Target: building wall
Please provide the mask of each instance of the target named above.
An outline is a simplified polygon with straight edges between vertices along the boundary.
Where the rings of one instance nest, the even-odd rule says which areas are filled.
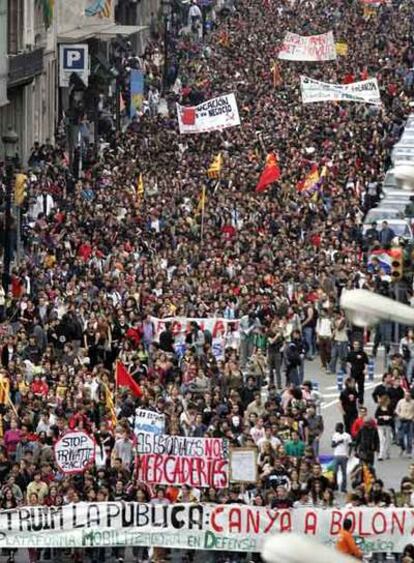
[[[7,57],[7,0],[0,0],[0,107],[8,103],[7,94],[7,73],[8,72]]]
[[[43,65],[43,72],[33,77],[32,81],[13,87],[8,87],[7,93],[10,103],[0,108],[0,132],[6,130],[9,125],[13,126],[19,136],[19,153],[22,163],[26,164],[32,147],[35,141],[43,144],[48,137],[53,142],[54,138],[56,114],[56,26],[52,25],[47,31],[44,24],[42,11],[39,5],[32,0],[24,0],[24,30],[19,42],[28,51],[42,47],[44,48]],[[0,6],[3,1],[8,0],[0,0]]]

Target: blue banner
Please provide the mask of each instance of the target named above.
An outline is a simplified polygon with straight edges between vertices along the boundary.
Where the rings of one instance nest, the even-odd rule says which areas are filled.
[[[141,110],[143,104],[144,94],[144,73],[140,70],[132,69],[130,72],[130,117],[131,119],[136,115],[137,111]]]

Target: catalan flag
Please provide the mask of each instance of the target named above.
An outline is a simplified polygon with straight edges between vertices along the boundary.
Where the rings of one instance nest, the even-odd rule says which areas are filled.
[[[136,194],[138,199],[140,199],[144,197],[145,191],[143,178],[143,174],[141,172],[140,174],[137,183],[136,190]]]
[[[206,200],[206,190],[205,186],[203,186],[199,202],[197,208],[197,212],[200,213],[200,212],[203,213],[205,208]]]
[[[98,16],[110,19],[112,15],[112,0],[94,0],[91,5],[86,8],[85,13],[88,16]]]
[[[223,158],[220,152],[213,160],[209,168],[207,173],[209,178],[218,178],[220,175],[222,167],[223,162]]]
[[[117,423],[117,419],[115,407],[111,391],[110,390],[106,383],[103,384],[104,387],[105,395],[105,405],[111,416],[112,426],[115,427]]]

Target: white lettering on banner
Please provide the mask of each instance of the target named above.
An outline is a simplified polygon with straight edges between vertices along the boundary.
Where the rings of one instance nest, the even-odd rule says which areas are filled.
[[[54,446],[54,451],[56,464],[63,473],[67,474],[83,472],[94,463],[95,458],[96,446],[94,439],[85,432],[79,431],[71,431],[66,433],[58,439]]]
[[[243,505],[178,504],[166,505],[155,505],[130,502],[80,503],[55,507],[40,506],[11,509],[0,512],[0,548],[55,547],[154,546],[172,548],[258,552],[269,534],[293,532],[312,535],[324,544],[333,546],[345,517],[352,521],[352,534],[357,538],[365,552],[401,552],[412,536],[414,528],[414,512],[408,508],[384,508],[380,507],[331,509],[307,508],[288,510],[273,510],[268,508]]]
[[[136,409],[135,413],[134,424],[134,432],[138,439],[142,436],[149,434],[163,434],[165,431],[165,415],[163,414],[143,409]]]
[[[337,56],[336,48],[333,34],[331,30],[330,32],[324,34],[311,36],[302,36],[291,32],[287,32],[284,39],[278,55],[278,59],[296,61],[324,61],[335,60]]]
[[[234,93],[225,95],[211,99],[197,106],[191,107],[182,106],[177,103],[177,114],[180,134],[197,133],[201,133],[210,131],[221,130],[226,128],[240,125],[240,119],[236,99]]]
[[[326,83],[309,78],[301,75],[301,90],[303,103],[310,103],[328,101],[344,101],[366,103],[376,105],[381,105],[380,94],[377,79],[373,78],[363,81],[346,84],[334,84]]]

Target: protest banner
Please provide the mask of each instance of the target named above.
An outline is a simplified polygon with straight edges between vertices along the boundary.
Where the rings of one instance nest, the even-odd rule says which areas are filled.
[[[339,509],[308,508],[274,510],[269,508],[235,504],[229,505],[189,504],[155,505],[131,502],[79,503],[56,507],[40,506],[21,507],[0,512],[0,548],[83,548],[119,546],[138,546],[246,552],[259,552],[266,538],[271,534],[295,532],[301,534],[308,534],[324,544],[334,546],[345,517],[352,521],[351,531],[365,552],[402,552],[414,528],[414,512],[409,508],[376,507],[364,508],[351,507]]]
[[[255,448],[232,448],[230,452],[230,482],[245,483],[257,482],[258,478],[257,451]]]
[[[138,408],[135,412],[134,425],[134,432],[137,437],[142,436],[148,434],[154,435],[155,434],[163,434],[165,431],[165,415],[161,413],[156,412]]]
[[[138,456],[138,468],[137,473],[138,479],[150,484],[165,484],[176,485],[189,484],[196,487],[206,487],[213,486],[219,488],[228,487],[229,467],[229,454],[227,441],[220,438],[201,438],[165,435],[148,434],[138,436],[136,449]]]
[[[55,460],[58,467],[64,474],[71,474],[83,472],[94,463],[96,446],[94,438],[90,436],[85,432],[81,431],[71,431],[66,433],[56,441],[54,448]]]
[[[233,93],[211,99],[199,105],[192,107],[187,107],[177,104],[177,114],[180,134],[193,134],[225,129],[226,128],[240,125],[240,119],[236,99]]]
[[[367,80],[345,84],[336,84],[326,83],[309,78],[301,75],[301,90],[303,103],[309,103],[329,101],[342,101],[366,103],[380,106],[381,102],[377,79],[373,78]]]
[[[284,38],[283,42],[279,51],[278,58],[283,60],[298,61],[325,61],[334,60],[338,57],[332,31],[324,34],[309,36],[302,36],[291,32],[287,32]]]
[[[178,355],[182,355],[187,347],[185,342],[186,336],[192,330],[191,322],[196,322],[199,327],[202,331],[207,331],[211,334],[212,340],[212,352],[216,359],[222,359],[224,356],[224,351],[225,347],[234,347],[236,342],[238,343],[238,338],[234,338],[238,335],[239,323],[241,322],[237,319],[227,319],[214,317],[210,318],[170,317],[161,319],[154,317],[150,317],[155,329],[154,336],[155,342],[159,342],[159,338],[162,331],[165,330],[166,323],[170,323],[174,338],[174,344],[175,350]]]

